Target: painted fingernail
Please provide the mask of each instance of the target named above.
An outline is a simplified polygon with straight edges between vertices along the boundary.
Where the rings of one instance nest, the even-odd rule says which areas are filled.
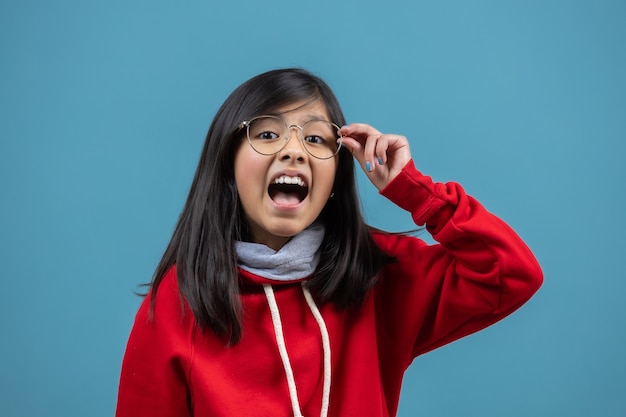
[[[371,164],[368,160],[365,165],[366,171],[370,172],[372,169]]]
[[[383,161],[382,157],[378,157],[378,163],[379,165],[383,165]]]

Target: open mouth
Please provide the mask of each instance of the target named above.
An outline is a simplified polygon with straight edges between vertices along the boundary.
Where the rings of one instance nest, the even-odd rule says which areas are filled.
[[[268,192],[271,199],[276,203],[280,205],[295,205],[303,201],[308,196],[308,186],[301,177],[283,175],[277,178],[268,186]]]

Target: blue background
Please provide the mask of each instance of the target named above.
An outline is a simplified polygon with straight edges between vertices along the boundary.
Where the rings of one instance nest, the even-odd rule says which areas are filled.
[[[139,299],[132,292],[151,277],[184,202],[206,132],[217,108],[234,88],[249,77],[269,69],[290,66],[306,67],[326,79],[339,97],[349,121],[368,122],[383,131],[409,136],[416,165],[439,181],[457,181],[518,231],[540,259],[546,280],[541,292],[518,312],[493,327],[417,359],[406,375],[398,416],[626,416],[626,317],[624,260],[626,152],[626,1],[415,1],[227,1],[1,1],[0,10],[0,415],[11,417],[56,416],[111,416],[114,412],[120,364]],[[369,223],[392,231],[412,228],[409,216],[381,198],[360,174],[360,187]]]

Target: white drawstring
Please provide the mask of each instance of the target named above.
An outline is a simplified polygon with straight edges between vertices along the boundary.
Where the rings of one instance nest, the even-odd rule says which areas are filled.
[[[263,284],[263,286],[270,309],[271,316],[275,332],[275,335],[283,365],[286,374],[293,411],[295,417],[303,417],[300,408],[298,400],[296,387],[292,369],[286,348],[279,311],[278,308],[271,285],[267,284]]]
[[[322,340],[324,356],[324,369],[323,392],[321,414],[320,412],[321,417],[326,417],[328,413],[331,377],[331,357],[330,342],[327,328],[323,318],[309,291],[309,290],[302,281],[302,286],[306,301],[310,308],[312,313],[316,320],[320,329]]]
[[[287,379],[294,417],[303,417],[298,400],[296,385],[285,342],[279,310],[275,298],[272,286],[268,284],[263,284],[264,289],[270,310],[272,321],[274,327],[277,344]],[[322,403],[320,417],[326,417],[328,413],[331,379],[331,371],[330,342],[328,332],[322,316],[309,291],[306,287],[304,282],[302,282],[302,288],[307,303],[320,329],[322,339],[324,362],[323,366],[324,370],[323,391]]]

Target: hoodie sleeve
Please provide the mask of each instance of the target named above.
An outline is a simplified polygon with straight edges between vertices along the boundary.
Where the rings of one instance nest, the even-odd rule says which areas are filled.
[[[473,198],[467,195],[461,186],[455,183],[434,183],[431,178],[420,173],[411,160],[403,170],[381,193],[402,208],[410,212],[417,225],[426,227],[438,244],[428,246],[420,239],[399,235],[378,236],[382,248],[399,260],[384,273],[384,282],[377,301],[381,308],[386,335],[393,333],[395,340],[401,340],[411,352],[412,358],[482,329],[503,318],[521,306],[537,291],[543,280],[542,271],[531,251],[514,231],[501,220],[489,212]]]
[[[154,306],[154,313],[150,314],[151,295],[146,297],[139,309],[130,335],[122,365],[116,413],[116,417],[182,417],[189,416],[190,392],[187,384],[191,357],[191,334],[194,330],[191,324],[191,313],[184,314],[182,304],[176,284],[175,267],[166,274],[159,287]]]

